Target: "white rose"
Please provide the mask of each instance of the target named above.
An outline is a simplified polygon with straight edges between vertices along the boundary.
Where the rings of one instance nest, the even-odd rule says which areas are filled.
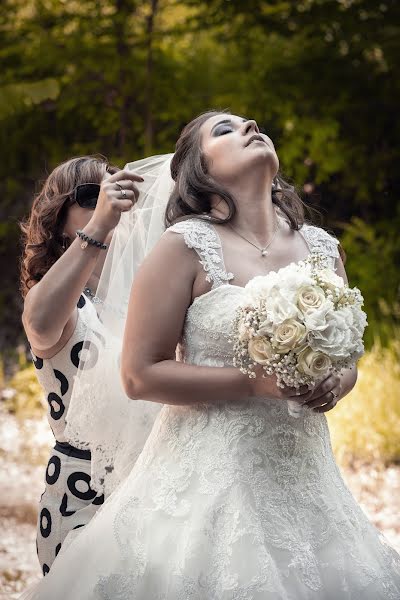
[[[265,299],[269,296],[271,289],[275,286],[278,281],[277,272],[271,271],[265,276],[257,276],[253,278],[249,281],[245,287],[246,299],[250,304],[254,306],[258,306],[261,300],[265,301]]]
[[[327,375],[332,365],[330,358],[325,354],[314,350],[310,348],[307,348],[298,355],[298,360],[297,367],[300,372],[310,376],[314,379],[320,379]]]
[[[320,308],[326,299],[325,294],[322,288],[318,286],[312,286],[308,285],[300,287],[297,293],[297,305],[302,312],[306,313]]]
[[[282,287],[274,287],[270,292],[269,296],[267,299],[266,306],[268,318],[276,325],[281,323],[289,319],[295,319],[302,316],[296,305],[294,294],[290,295],[287,290]]]
[[[318,276],[322,281],[323,284],[329,289],[334,292],[338,287],[340,291],[345,287],[345,283],[342,277],[338,276],[333,270],[325,268],[318,272]]]
[[[334,305],[332,301],[326,299],[320,307],[314,310],[307,312],[304,316],[304,323],[307,329],[312,332],[325,329],[327,324],[327,316],[334,311]]]
[[[279,289],[284,296],[294,301],[297,290],[301,285],[312,285],[314,280],[311,275],[311,266],[307,263],[300,264],[298,263],[292,263],[276,272],[271,270],[267,275],[254,277],[249,281],[245,287],[246,297],[251,304],[257,306],[260,304],[260,299],[267,302],[273,290]]]
[[[362,337],[365,329],[368,324],[367,317],[366,313],[362,310],[360,306],[356,305],[350,305],[348,308],[351,312],[353,316],[353,325],[354,329],[358,332],[359,336]]]
[[[255,337],[250,340],[248,346],[248,352],[251,359],[257,363],[262,365],[267,364],[268,360],[274,356],[274,352],[272,347],[269,341],[263,336],[258,336],[260,337]]]
[[[303,324],[294,319],[288,319],[276,327],[271,342],[275,350],[279,353],[286,353],[292,350],[295,350],[303,346],[307,332]]]
[[[293,263],[279,270],[279,274],[281,283],[286,289],[291,291],[295,294],[300,287],[309,285],[313,285],[314,281],[311,272],[311,266],[307,263]]]
[[[327,314],[325,327],[311,332],[308,337],[310,346],[315,350],[328,354],[331,358],[342,359],[346,358],[359,348],[359,336],[354,334],[354,321],[352,312],[349,307],[345,307]]]

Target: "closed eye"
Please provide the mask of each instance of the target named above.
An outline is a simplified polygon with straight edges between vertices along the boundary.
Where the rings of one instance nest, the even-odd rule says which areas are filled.
[[[218,128],[217,129],[214,133],[218,136],[228,134],[226,133],[230,133],[234,130],[230,127],[225,127],[227,126]]]

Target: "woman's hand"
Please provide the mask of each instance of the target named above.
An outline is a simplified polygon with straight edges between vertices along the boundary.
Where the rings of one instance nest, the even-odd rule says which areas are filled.
[[[298,402],[302,405],[307,397],[308,399],[310,390],[308,386],[302,386],[298,389],[290,387],[286,387],[282,388],[277,386],[277,379],[275,375],[266,375],[264,370],[259,366],[255,368],[256,378],[251,380],[252,384],[252,391],[251,395],[257,397],[267,397],[272,399],[285,400],[293,400]]]
[[[342,379],[340,375],[335,373],[332,373],[321,382],[314,388],[304,395],[303,400],[303,406],[312,409],[316,412],[323,413],[333,409],[343,394],[342,383]]]
[[[120,219],[121,213],[130,210],[138,199],[139,191],[135,183],[144,181],[142,177],[126,169],[118,172],[103,180],[101,186],[97,204],[91,219],[91,225],[95,227],[96,231],[102,232],[105,236],[116,227]]]

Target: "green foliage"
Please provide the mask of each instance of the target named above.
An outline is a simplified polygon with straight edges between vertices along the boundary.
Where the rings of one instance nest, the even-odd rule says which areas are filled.
[[[395,312],[398,284],[392,269],[399,252],[395,234],[390,233],[390,249],[384,245],[386,229],[394,232],[394,218],[399,201],[400,177],[398,167],[400,159],[398,105],[400,82],[400,4],[394,0],[377,3],[372,0],[245,0],[212,0],[206,3],[193,0],[70,0],[4,0],[0,23],[2,72],[0,82],[0,142],[3,152],[0,168],[0,261],[4,283],[0,291],[1,329],[0,347],[5,349],[21,339],[20,306],[17,289],[18,220],[27,213],[38,181],[59,162],[73,155],[100,152],[119,165],[147,154],[172,151],[180,128],[196,114],[213,107],[230,108],[233,112],[255,118],[274,139],[285,175],[313,195],[305,197],[327,215],[325,226],[351,222],[342,239],[348,253],[351,278],[364,291],[372,325],[381,335],[391,319],[382,312]],[[354,232],[355,216],[362,219],[375,241],[370,246],[362,231]]]
[[[36,82],[10,84],[0,88],[0,120],[19,113],[25,108],[29,108],[35,105],[39,105],[48,100],[55,100],[59,93],[59,87],[58,82],[54,79],[49,78],[44,80]]]
[[[367,346],[371,345],[377,337],[384,345],[399,336],[400,324],[400,275],[399,271],[400,259],[399,233],[400,227],[400,210],[397,216],[393,215],[392,221],[386,221],[369,224],[357,217],[353,217],[350,223],[344,225],[344,233],[341,240],[348,257],[346,268],[350,284],[358,286],[362,290],[365,300],[365,309],[367,313],[369,325],[367,329],[365,339]]]
[[[335,456],[340,464],[344,466],[359,461],[371,462],[371,460],[385,463],[398,462],[400,457],[400,346],[398,342],[384,348],[378,343],[360,360],[358,380],[356,385],[350,394],[340,401],[336,408],[327,414]]]

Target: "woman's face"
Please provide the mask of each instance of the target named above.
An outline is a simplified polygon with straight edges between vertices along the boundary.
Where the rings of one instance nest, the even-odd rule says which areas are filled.
[[[64,233],[72,242],[75,238],[77,229],[83,229],[87,225],[93,215],[94,210],[80,207],[78,204],[75,203],[68,208],[66,221],[64,227]]]
[[[76,232],[78,229],[82,230],[89,222],[93,215],[95,209],[84,208],[80,206],[75,201],[68,209],[66,221],[64,227],[64,233],[72,242],[76,236]],[[107,171],[103,177],[103,181],[111,176]],[[113,235],[111,231],[111,235],[107,237],[107,239]]]
[[[257,124],[254,120],[248,120],[238,116],[222,113],[208,119],[200,128],[202,150],[206,158],[209,173],[218,181],[222,183],[228,183],[233,182],[243,175],[256,165],[263,166],[269,171],[272,178],[278,173],[279,161],[272,140],[266,135],[260,133]]]

